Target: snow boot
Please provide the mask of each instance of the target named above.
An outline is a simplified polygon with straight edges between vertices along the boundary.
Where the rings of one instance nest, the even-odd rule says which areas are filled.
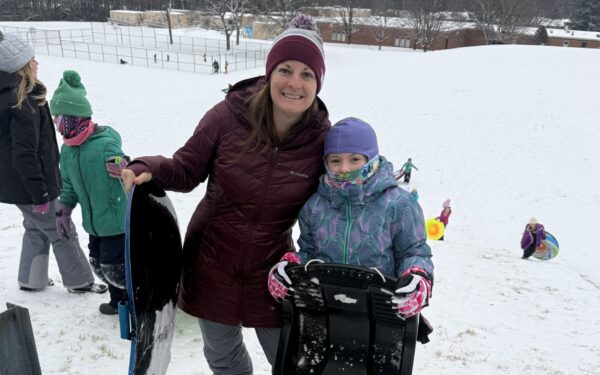
[[[21,286],[20,285],[20,290],[25,291],[40,291],[44,289],[38,289]],[[47,287],[48,286],[54,286],[54,281],[52,279],[48,279]]]
[[[99,284],[93,283],[86,286],[78,288],[68,288],[68,292],[71,293],[79,294],[86,293],[94,293],[101,294],[107,292],[108,289],[106,285],[102,284]]]
[[[101,313],[105,315],[117,315],[118,313],[118,309],[110,305],[110,303],[102,303],[99,307],[100,314]]]

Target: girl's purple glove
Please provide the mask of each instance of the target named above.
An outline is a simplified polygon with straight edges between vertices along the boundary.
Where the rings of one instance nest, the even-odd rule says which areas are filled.
[[[37,205],[33,205],[32,210],[33,213],[41,214],[43,215],[48,213],[50,208],[50,202],[48,202],[41,204]]]
[[[69,234],[71,226],[71,215],[73,208],[70,207],[58,202],[57,207],[55,223],[56,229],[59,239],[64,240],[69,240]]]

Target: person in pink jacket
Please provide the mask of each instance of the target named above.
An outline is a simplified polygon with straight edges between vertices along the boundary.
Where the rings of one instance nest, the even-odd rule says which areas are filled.
[[[436,219],[437,220],[443,223],[445,228],[449,225],[448,224],[449,218],[452,212],[452,210],[450,206],[450,199],[446,199],[443,203],[443,208],[440,214]],[[444,236],[443,236],[438,240],[444,240]]]

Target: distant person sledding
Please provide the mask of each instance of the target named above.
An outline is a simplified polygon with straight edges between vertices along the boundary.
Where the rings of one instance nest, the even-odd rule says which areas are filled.
[[[526,226],[521,241],[521,247],[523,250],[523,254],[522,259],[527,259],[532,256],[537,259],[542,260],[547,260],[556,257],[559,251],[559,246],[555,237],[551,234],[545,231],[544,226],[538,222],[536,218],[532,217]]]
[[[410,196],[412,200],[416,203],[418,202],[419,196],[418,192],[416,188],[413,188],[410,192]]]
[[[446,199],[442,204],[443,208],[440,214],[436,219],[444,224],[444,234],[448,224],[449,218],[452,212],[452,210],[450,206],[450,199]],[[440,240],[444,240],[444,235],[443,235],[438,239]]]
[[[412,159],[408,158],[407,162],[404,163],[400,169],[395,172],[394,171],[394,175],[397,181],[399,181],[403,176],[404,180],[404,183],[408,184],[410,181],[412,169],[418,170],[418,168],[412,163]]]

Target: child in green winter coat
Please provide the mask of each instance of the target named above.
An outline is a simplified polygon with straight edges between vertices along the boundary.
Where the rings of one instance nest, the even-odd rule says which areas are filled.
[[[86,90],[77,71],[65,71],[59,85],[50,102],[50,108],[59,132],[63,137],[64,143],[61,149],[60,165],[63,187],[57,209],[56,228],[60,238],[68,238],[70,234],[72,209],[79,203],[82,209],[83,227],[89,235],[89,259],[95,274],[109,285],[110,301],[100,305],[100,312],[107,315],[117,315],[118,302],[126,299],[125,275],[124,271],[125,221],[127,198],[120,180],[121,169],[126,165],[128,159],[121,149],[121,137],[112,127],[96,125],[91,119],[92,109],[86,95]]]

